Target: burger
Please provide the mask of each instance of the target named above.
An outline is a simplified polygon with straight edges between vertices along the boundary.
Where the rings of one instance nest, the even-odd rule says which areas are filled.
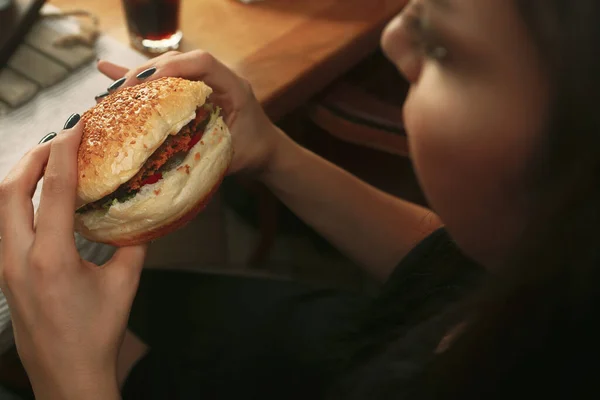
[[[220,114],[220,109],[207,100],[212,91],[205,83],[170,77],[158,79],[123,89],[108,96],[82,115],[83,134],[78,153],[77,209],[75,213],[75,230],[88,240],[119,246],[128,246],[148,242],[171,233],[193,219],[206,205],[219,186],[229,167],[233,153],[230,133]]]

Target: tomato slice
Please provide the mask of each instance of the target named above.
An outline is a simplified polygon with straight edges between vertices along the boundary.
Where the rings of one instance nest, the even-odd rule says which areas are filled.
[[[140,187],[143,186],[153,184],[157,182],[161,179],[162,179],[162,173],[158,172],[150,176],[141,182]]]
[[[189,152],[201,139],[203,135],[203,132],[199,133],[198,133],[192,137],[190,142],[189,142],[187,151]]]
[[[197,109],[196,116],[194,120],[194,125],[200,124],[202,122],[207,118],[208,118],[210,114],[209,111],[202,107]]]

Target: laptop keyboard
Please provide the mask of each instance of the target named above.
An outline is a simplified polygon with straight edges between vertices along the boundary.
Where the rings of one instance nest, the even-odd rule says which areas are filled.
[[[26,104],[42,91],[60,82],[69,76],[80,67],[92,61],[97,57],[94,49],[78,44],[67,47],[61,47],[54,45],[56,41],[65,36],[65,32],[57,30],[41,21],[34,25],[24,41],[10,58],[6,67],[0,70],[0,115],[6,115]]]

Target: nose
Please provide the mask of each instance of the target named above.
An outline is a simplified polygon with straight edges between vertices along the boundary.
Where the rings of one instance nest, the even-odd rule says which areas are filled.
[[[408,26],[407,9],[411,6],[409,5],[386,26],[381,38],[381,46],[388,59],[395,64],[398,69],[411,84],[418,80],[422,63],[422,55],[417,51],[415,51],[415,45]]]

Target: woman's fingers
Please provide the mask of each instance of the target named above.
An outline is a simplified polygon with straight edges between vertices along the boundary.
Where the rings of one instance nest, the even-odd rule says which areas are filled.
[[[235,97],[239,93],[243,95],[240,90],[240,78],[228,68],[208,53],[198,50],[186,53],[170,52],[149,61],[141,66],[130,70],[107,61],[98,62],[98,69],[107,76],[118,81],[119,86],[114,90],[137,84],[143,81],[153,80],[168,76],[180,77],[192,80],[204,80],[216,93],[226,93]],[[149,71],[150,75],[143,74]],[[121,83],[120,78],[125,78]],[[142,74],[141,78],[137,77]]]
[[[115,80],[107,89],[108,92],[112,92],[142,82],[143,79],[150,80],[151,76],[146,76],[146,78],[138,79],[137,76],[141,73],[153,67],[158,63],[171,59],[181,54],[181,52],[171,51],[154,58],[135,68],[129,69],[107,61],[98,61],[98,69],[109,78]]]
[[[118,249],[113,256],[104,266],[112,268],[125,268],[132,271],[141,271],[145,258],[147,249],[147,245],[140,245],[136,246],[122,247]]]
[[[22,265],[19,261],[34,240],[34,213],[31,198],[42,175],[50,154],[50,144],[46,143],[38,146],[26,154],[12,170],[0,186],[0,283],[8,296],[9,291],[6,285],[9,275],[15,277],[22,273]]]
[[[124,76],[130,70],[122,66],[104,60],[100,60],[97,65],[98,70],[103,74],[112,80],[116,80]]]
[[[159,60],[165,57],[172,57],[174,52],[168,52],[147,62],[133,69],[126,69],[128,68],[104,60],[100,60],[97,66],[99,71],[109,78],[115,81],[107,88],[105,92],[101,93],[96,96],[96,101],[98,102],[111,93],[120,90],[120,89],[140,83],[144,78],[149,80],[151,74],[148,74],[148,70],[153,69],[152,65]],[[137,78],[138,75],[146,70],[146,73],[142,79]]]
[[[36,147],[25,155],[11,171],[6,178],[0,185],[0,236],[5,244],[14,240],[18,242],[30,241],[33,237],[33,207],[31,199],[48,161],[51,149],[50,143],[45,143]]]
[[[115,279],[110,281],[114,283],[121,289],[126,291],[129,290],[132,298],[135,294],[146,255],[147,245],[137,245],[139,246],[123,247],[117,250],[113,256],[104,266],[105,271]]]
[[[70,129],[66,129],[54,139],[51,145],[51,150],[44,178],[37,220],[36,232],[38,236],[44,243],[45,248],[59,248],[64,249],[65,244],[69,243],[74,246],[73,232],[74,228],[74,215],[76,200],[76,189],[78,177],[77,170],[77,155],[83,129],[81,123]]]
[[[164,76],[177,76],[194,80],[201,80],[207,83],[215,92],[235,95],[236,91],[240,85],[240,78],[228,68],[210,54],[202,51],[192,51],[192,52],[181,54],[171,60],[161,60],[157,65],[157,71],[153,76],[154,79]]]

